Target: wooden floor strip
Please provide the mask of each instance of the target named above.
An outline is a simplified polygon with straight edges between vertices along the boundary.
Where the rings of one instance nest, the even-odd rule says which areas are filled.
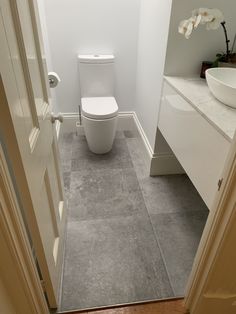
[[[74,314],[81,314],[79,313],[88,314],[187,314],[183,304],[183,299],[178,299],[180,300],[173,300],[154,302],[145,304],[135,305],[126,306],[122,307],[114,308],[89,311],[82,311],[74,312],[72,313]],[[73,312],[68,312],[68,314],[71,313]]]

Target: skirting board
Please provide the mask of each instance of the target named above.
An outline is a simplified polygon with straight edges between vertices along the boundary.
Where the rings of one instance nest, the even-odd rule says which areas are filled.
[[[181,165],[177,159],[174,154],[162,155],[155,154],[153,157],[151,162],[150,173],[151,176],[163,175],[180,174],[184,174],[185,172]]]
[[[152,176],[172,174],[180,174],[184,173],[184,171],[174,154],[162,155],[164,154],[156,154],[154,153],[146,135],[138,118],[135,112],[129,111],[131,112],[120,112],[118,118],[118,123],[117,130],[122,131],[129,130],[134,131],[138,131],[141,137],[143,145],[143,151],[146,164],[150,166],[150,175]],[[76,113],[61,113],[64,119],[63,124],[57,121],[56,128],[57,135],[59,139],[60,134],[71,132],[76,132],[79,134],[84,134],[83,126],[79,124],[79,115]]]
[[[56,125],[56,130],[60,129],[57,131],[58,137],[60,133],[77,132],[78,132],[83,135],[83,127],[80,125],[79,120],[79,115],[76,113],[60,113],[63,117],[63,124],[59,123],[61,125],[59,126]],[[126,130],[135,130],[136,128],[133,117],[134,112],[120,112],[119,115],[118,124],[117,129],[121,131]]]
[[[72,132],[76,132],[76,125],[80,124],[79,123],[79,114],[77,113],[59,113],[62,115],[63,119],[63,123],[62,123],[60,128],[60,132],[59,134],[67,133]]]
[[[150,176],[166,175],[175,174],[182,174],[186,172],[184,170],[177,159],[174,154],[158,154],[154,153],[152,148],[144,131],[140,122],[135,112],[134,111],[133,115],[135,123],[143,142],[146,154],[147,161],[150,166]]]

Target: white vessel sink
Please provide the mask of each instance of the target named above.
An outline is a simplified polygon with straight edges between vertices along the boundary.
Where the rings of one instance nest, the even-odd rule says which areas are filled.
[[[206,71],[206,78],[208,86],[213,95],[220,101],[226,105],[230,106],[231,107],[236,108],[236,68],[211,68]]]

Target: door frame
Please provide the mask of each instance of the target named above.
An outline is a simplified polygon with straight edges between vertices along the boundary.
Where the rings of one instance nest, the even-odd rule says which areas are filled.
[[[0,142],[0,224],[0,229],[8,249],[7,252],[1,244],[0,249],[4,256],[8,255],[11,262],[11,264],[5,265],[1,265],[5,272],[0,274],[1,277],[10,278],[14,277],[14,282],[10,281],[7,290],[11,301],[11,305],[15,308],[17,312],[27,308],[27,313],[38,314],[48,314],[49,310],[47,304],[43,291],[41,283],[26,230],[18,201],[16,195],[15,189],[9,170],[9,158],[6,158],[6,153],[4,152],[2,144]],[[19,296],[19,291],[23,291],[24,298]],[[14,268],[10,266],[14,264]]]
[[[220,299],[221,292],[219,290],[219,286],[213,286],[211,282],[209,283],[211,273],[217,262],[217,267],[221,267],[224,268],[223,260],[227,261],[227,255],[222,260],[221,252],[224,246],[226,237],[228,239],[232,230],[236,228],[236,221],[231,221],[236,207],[231,205],[236,203],[235,189],[236,183],[236,131],[232,142],[230,151],[227,158],[223,172],[222,179],[223,181],[218,193],[215,198],[214,204],[210,213],[201,239],[188,282],[186,289],[185,304],[186,308],[193,314],[198,313],[198,309],[202,306],[203,297],[211,287],[211,291],[218,292],[218,299]],[[226,294],[222,294],[222,299],[227,299]],[[204,306],[207,306],[207,302],[205,302]],[[231,250],[235,250],[233,246]],[[221,255],[221,260],[218,259]],[[206,289],[208,283],[208,289]]]
[[[49,312],[29,242],[15,193],[7,163],[0,144],[0,192],[4,191],[4,198],[8,205],[0,215],[0,226],[3,226],[2,231],[12,253],[12,259],[14,260],[20,280],[21,286],[24,290],[26,295],[26,300],[21,302],[28,302],[32,309],[32,313],[36,313],[45,314]],[[226,205],[233,185],[236,184],[236,134],[225,166],[223,176],[224,180],[220,190],[216,197],[214,205],[210,213],[195,259],[187,287],[185,302],[186,307],[193,313],[201,299],[210,269],[221,249],[221,242],[230,227],[229,222],[233,209]],[[3,123],[3,127],[8,137],[8,148],[12,158],[14,171],[18,178],[14,185],[22,194],[21,202],[26,202],[22,205],[32,214],[32,209],[29,200],[29,196],[25,182],[25,173],[19,158],[19,152],[13,126],[7,111],[5,111],[7,118]],[[0,85],[0,99],[4,94],[4,90],[1,90],[1,83]],[[6,271],[12,272],[16,269],[11,269],[7,266]],[[34,222],[33,216],[31,221]]]

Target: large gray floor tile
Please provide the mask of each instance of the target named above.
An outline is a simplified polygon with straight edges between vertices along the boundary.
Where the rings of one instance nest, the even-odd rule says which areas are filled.
[[[61,145],[63,147],[71,147],[72,141],[74,140],[75,134],[74,132],[64,132],[66,133],[61,133],[60,136],[59,141],[59,145]]]
[[[116,138],[120,138],[124,139],[125,137],[124,132],[122,131],[116,131],[115,139]]]
[[[62,299],[61,304],[61,310],[80,309],[171,297],[175,295],[183,295],[186,282],[207,216],[207,209],[200,197],[187,176],[177,176],[149,177],[149,170],[145,157],[140,136],[132,132],[117,132],[113,150],[107,155],[96,155],[90,152],[84,135],[66,134],[60,139],[59,147],[61,153],[63,173],[66,195],[69,200],[69,209]],[[165,259],[164,263],[158,244]],[[166,265],[169,277],[164,266]],[[152,224],[149,219],[149,212]]]
[[[184,294],[187,282],[198,246],[208,214],[207,209],[202,211],[198,211],[179,213],[151,215],[151,220],[155,230],[162,251],[173,288],[176,296],[183,296]]]
[[[59,149],[62,172],[70,172],[71,170],[72,151],[72,145],[75,134],[71,132],[72,133],[65,133],[60,136],[59,143],[58,142]]]
[[[207,208],[205,204],[189,179],[186,175],[170,175],[168,176],[150,177],[140,180],[140,185],[143,192],[144,197],[147,208],[150,214],[165,213],[179,212],[188,211],[195,211],[206,210]]]
[[[66,198],[69,200],[71,193],[70,185],[71,179],[71,172],[63,172],[63,176],[64,190]]]
[[[71,173],[70,195],[69,206],[69,219],[78,221],[86,219],[97,219],[104,218],[128,216],[142,213],[147,214],[143,197],[137,178],[136,174],[133,168],[129,168],[127,169],[108,169],[93,171],[77,171]]]
[[[98,155],[91,152],[88,147],[85,137],[77,141],[73,141],[72,154],[72,171],[90,170],[107,169],[133,168],[133,166],[131,158],[126,144],[126,140],[123,138],[116,138],[112,149],[109,153],[102,155]]]
[[[140,137],[132,138],[130,134],[129,136],[126,140],[129,152],[135,169],[138,179],[140,180],[149,178],[150,169],[150,165],[147,162],[143,147],[143,145],[142,141]]]
[[[134,302],[169,297],[173,296],[173,293],[150,223],[147,217],[138,216],[115,219],[111,219],[76,222],[72,222],[68,224],[66,251],[62,298],[62,306],[61,310],[80,309],[100,306]]]
[[[124,136],[127,138],[136,138],[140,137],[138,130],[126,130],[124,131],[123,132]]]

